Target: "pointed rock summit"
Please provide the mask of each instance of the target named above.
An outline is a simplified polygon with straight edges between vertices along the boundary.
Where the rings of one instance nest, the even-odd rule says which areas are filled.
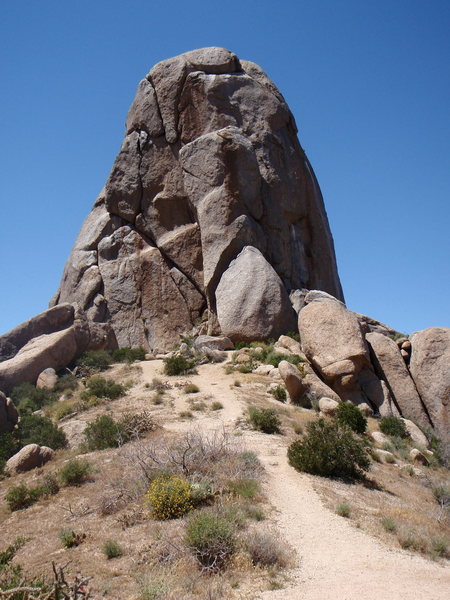
[[[296,329],[296,316],[287,298],[296,289],[321,289],[342,300],[332,238],[319,186],[307,158],[298,141],[294,119],[281,93],[258,65],[241,59],[227,49],[214,47],[195,50],[156,64],[138,86],[136,96],[127,116],[125,138],[105,186],[83,226],[66,265],[60,287],[50,306],[71,302],[87,316],[93,346],[142,346],[152,351],[169,351],[200,317],[205,321],[205,333],[226,335],[237,341],[242,331],[246,339],[262,339]]]

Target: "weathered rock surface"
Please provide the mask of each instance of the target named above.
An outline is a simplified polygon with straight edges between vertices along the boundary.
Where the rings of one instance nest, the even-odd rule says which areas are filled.
[[[141,345],[155,353],[170,349],[184,331],[190,330],[200,314],[208,307],[208,334],[228,334],[229,325],[223,310],[223,297],[237,305],[236,288],[220,291],[221,320],[216,304],[218,284],[245,247],[253,246],[278,278],[274,289],[267,279],[244,282],[259,290],[259,307],[252,295],[239,294],[240,315],[262,315],[266,321],[262,327],[248,320],[245,335],[250,339],[283,333],[293,329],[290,304],[283,316],[274,312],[273,297],[266,305],[261,291],[280,294],[283,308],[290,291],[304,288],[323,290],[342,300],[331,235],[318,183],[297,138],[295,122],[280,92],[258,65],[241,60],[229,50],[214,47],[195,50],[158,63],[140,83],[126,121],[126,135],[107,182],[81,230],[65,268],[59,290],[51,303],[73,302],[86,313],[96,345]],[[249,272],[261,274],[257,267]]]
[[[19,325],[9,332],[0,337],[0,360],[7,360],[14,357],[20,349],[28,343],[32,339],[39,336],[52,333],[63,329],[71,325],[74,319],[74,308],[71,304],[65,303],[64,302],[33,317],[27,321]]]
[[[413,420],[421,426],[429,427],[431,425],[413,381],[410,375],[396,343],[388,337],[380,333],[373,332],[366,334],[366,338],[370,346],[372,354],[372,362],[379,377],[384,380],[389,389],[391,395],[401,414]]]
[[[292,364],[286,361],[280,361],[278,368],[279,374],[285,385],[289,395],[290,401],[306,408],[310,408],[313,402],[318,402],[323,396],[339,403],[340,397],[318,377],[308,363],[302,363],[299,368]]]
[[[24,447],[7,461],[4,470],[7,475],[12,475],[30,470],[37,467],[40,467],[47,462],[53,457],[54,453],[52,449],[45,446],[40,446],[36,444],[29,444]]]
[[[425,449],[429,448],[429,443],[427,438],[425,435],[417,425],[408,419],[402,419],[409,434],[414,443],[418,444],[420,446]]]
[[[328,416],[335,416],[339,405],[339,402],[326,397],[321,397],[318,403],[318,405],[321,413]]]
[[[450,450],[448,446],[450,442],[450,329],[443,327],[433,327],[414,333],[410,339],[412,348],[409,368],[419,394],[427,410],[434,427],[447,446],[447,453],[450,457]]]
[[[229,266],[222,276],[216,290],[216,296],[217,316],[221,331],[233,341],[240,340],[249,341],[277,337],[282,333],[295,328],[295,314],[291,306],[287,292],[281,280],[273,268],[267,261],[259,250],[250,246],[246,246]]]
[[[50,367],[57,371],[69,364],[87,349],[90,339],[89,331],[86,320],[80,318],[74,320],[71,326],[56,332],[42,335],[31,339],[13,358],[0,363],[0,389],[8,392],[15,386],[23,382],[36,383],[37,379],[41,372]]]
[[[235,347],[234,346],[230,339],[224,336],[216,336],[200,335],[195,339],[194,344],[194,349],[198,352],[202,352],[206,348],[213,350],[218,350],[222,351],[231,350]]]
[[[18,422],[18,412],[12,400],[6,397],[4,393],[0,391],[0,434],[8,432],[13,430],[15,426]]]
[[[54,368],[49,368],[45,369],[40,373],[36,382],[36,388],[43,388],[51,390],[54,388],[58,380],[58,377]]]

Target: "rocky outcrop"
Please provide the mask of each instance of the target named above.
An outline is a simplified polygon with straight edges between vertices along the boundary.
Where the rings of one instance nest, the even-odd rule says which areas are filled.
[[[410,371],[417,389],[429,415],[430,419],[438,434],[447,445],[447,456],[450,456],[450,329],[443,327],[433,327],[411,334],[411,350]]]
[[[6,397],[4,393],[0,391],[0,434],[8,432],[14,429],[18,422],[18,412],[12,400]]]
[[[295,313],[290,303],[288,294],[281,280],[273,268],[258,249],[247,245],[232,262],[222,276],[216,290],[216,304],[218,323],[223,334],[227,336],[233,341],[241,340],[245,341],[262,340],[272,337],[277,337],[284,332],[295,330],[296,322]]]
[[[287,299],[291,291],[304,288],[323,290],[342,299],[332,240],[320,190],[311,167],[297,140],[295,122],[280,92],[259,67],[222,48],[203,48],[158,63],[141,82],[127,117],[125,138],[105,187],[84,224],[65,267],[61,285],[51,304],[74,303],[86,314],[92,331],[103,331],[99,326],[109,324],[114,334],[108,341],[123,346],[141,345],[152,351],[170,350],[183,332],[188,330],[208,307],[208,334],[226,334],[236,339],[253,339],[288,332],[293,323],[291,306]],[[257,292],[257,302],[251,294],[244,295],[239,286],[230,287],[229,269],[237,269],[247,254],[246,247],[253,247],[253,260],[245,260],[253,281],[242,282]],[[242,338],[228,318],[225,304],[230,302],[247,324]]]
[[[83,353],[89,346],[91,337],[88,324],[83,314],[74,314],[71,325],[61,330],[51,333],[43,334],[33,338],[21,348],[13,358],[0,363],[0,389],[7,392],[20,383],[27,382],[35,384],[40,374],[47,368],[52,368],[56,371],[66,366]]]
[[[7,475],[12,475],[30,470],[37,467],[40,467],[47,462],[53,457],[54,453],[52,449],[45,446],[40,446],[36,444],[28,444],[22,448],[19,452],[12,456],[6,463],[4,470]]]
[[[9,332],[0,337],[0,360],[7,360],[14,357],[28,342],[34,338],[59,331],[69,326],[73,323],[75,311],[73,305],[66,303],[62,303],[35,316],[23,323],[19,325]]]
[[[327,398],[337,402],[341,401],[339,396],[320,379],[315,373],[309,363],[301,363],[298,367],[284,360],[279,363],[279,374],[285,385],[289,395],[290,401],[306,408],[310,408],[313,404],[318,402],[322,398]]]
[[[369,343],[372,354],[372,360],[376,372],[380,379],[384,380],[397,407],[400,413],[407,416],[418,424],[424,427],[430,427],[431,425],[428,416],[412,379],[407,368],[397,345],[392,339],[380,333],[373,332],[366,335],[366,339]]]

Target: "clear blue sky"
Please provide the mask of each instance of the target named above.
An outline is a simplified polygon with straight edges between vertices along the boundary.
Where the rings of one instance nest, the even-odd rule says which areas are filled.
[[[157,61],[194,48],[214,45],[223,46],[262,66],[284,94],[296,118],[301,142],[313,165],[321,185],[336,246],[339,269],[348,306],[407,332],[435,325],[450,326],[449,162],[450,119],[449,42],[450,2],[442,0],[272,0],[184,1],[94,0],[24,2],[3,1],[0,24],[1,79],[0,114],[1,213],[0,268],[2,287],[0,298],[0,334],[46,308],[59,282],[63,267],[82,222],[106,180],[124,133],[124,120],[138,82]]]

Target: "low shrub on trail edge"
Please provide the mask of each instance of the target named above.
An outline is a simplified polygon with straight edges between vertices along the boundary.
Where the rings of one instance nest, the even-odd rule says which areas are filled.
[[[92,465],[86,459],[72,459],[65,463],[58,474],[63,484],[69,486],[77,486],[85,482],[91,473],[92,471]]]
[[[114,420],[110,415],[100,415],[84,429],[84,435],[88,449],[92,451],[97,450],[103,450],[108,448],[117,447],[124,442],[125,433],[122,425]]]
[[[89,399],[90,395],[99,398],[117,399],[125,393],[125,388],[121,385],[109,380],[103,378],[99,376],[92,376],[87,383],[86,389],[81,395],[82,399]]]
[[[184,375],[192,372],[195,366],[195,360],[188,359],[182,355],[174,355],[164,359],[164,373],[169,376]]]
[[[327,422],[323,419],[307,424],[307,432],[303,439],[295,441],[288,447],[288,456],[289,462],[295,469],[316,475],[327,477],[338,477],[346,479],[352,479],[361,478],[370,466],[370,459],[367,445],[363,439],[357,438],[351,430],[335,421]]]
[[[192,508],[191,487],[188,481],[179,475],[162,474],[154,478],[148,490],[145,495],[145,503],[150,510],[153,518],[161,520],[176,518],[181,517]]]
[[[259,409],[255,407],[249,407],[249,421],[254,428],[267,434],[279,433],[281,422],[275,410],[273,409]]]
[[[191,516],[186,527],[185,539],[186,545],[190,548],[203,570],[215,572],[221,570],[224,566],[227,560],[233,552],[235,547],[234,525],[230,520],[214,511],[203,511]]]
[[[336,420],[340,423],[349,427],[355,432],[362,435],[366,430],[367,424],[367,420],[359,409],[353,404],[349,402],[339,402],[336,415]]]
[[[393,416],[382,417],[379,424],[379,428],[381,432],[387,435],[405,439],[410,437],[408,432],[404,423],[400,418]]]

